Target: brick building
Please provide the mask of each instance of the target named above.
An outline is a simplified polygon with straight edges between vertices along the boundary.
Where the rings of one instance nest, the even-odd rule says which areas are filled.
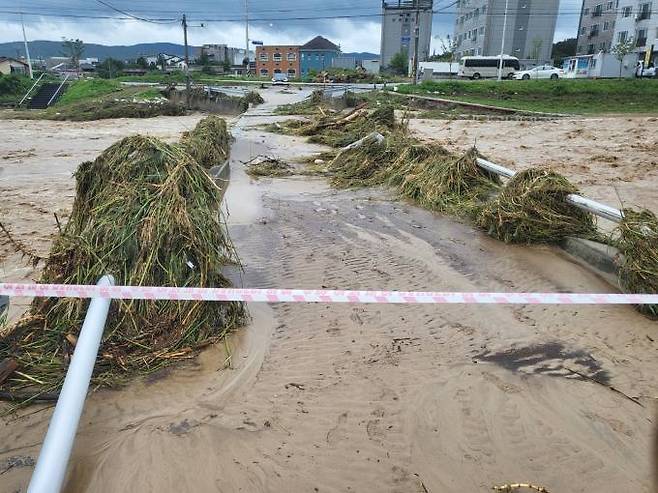
[[[296,45],[276,46],[266,46],[257,46],[256,51],[256,67],[258,76],[267,77],[272,77],[276,73],[285,73],[290,79],[300,77],[300,46]]]

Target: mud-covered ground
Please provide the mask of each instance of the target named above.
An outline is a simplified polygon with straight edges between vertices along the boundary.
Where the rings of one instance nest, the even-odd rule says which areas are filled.
[[[491,306],[429,306],[282,304],[250,306],[254,321],[229,340],[229,355],[223,347],[211,348],[190,365],[117,391],[98,391],[88,399],[71,462],[67,491],[301,491],[484,492],[504,483],[533,482],[553,492],[650,492],[651,438],[655,424],[657,386],[656,325],[629,307]],[[269,103],[245,114],[233,126],[232,175],[226,198],[230,231],[244,265],[244,287],[379,289],[459,291],[523,291],[610,292],[614,288],[555,248],[504,245],[465,224],[398,202],[382,190],[338,191],[330,189],[322,178],[248,179],[243,163],[260,154],[289,160],[321,149],[298,138],[268,134],[252,126],[275,119],[268,114],[273,104],[292,97],[273,89],[263,92]],[[136,121],[121,132],[111,124],[46,124],[31,131],[0,127],[3,156],[8,141],[34,155],[7,158],[0,184],[8,199],[0,203],[3,221],[9,222],[19,238],[45,254],[54,226],[51,212],[70,208],[74,186],[70,174],[77,162],[91,158],[114,139],[142,128],[171,139],[194,124],[196,117]],[[24,491],[52,410],[32,408],[0,420],[0,492]],[[29,280],[36,272],[18,269],[18,255],[6,255],[1,272],[15,280]],[[71,148],[69,140],[80,143],[62,171],[50,157]],[[49,146],[36,145],[45,127],[53,136]],[[496,122],[497,127],[512,130],[520,124]],[[436,131],[456,142],[461,134]],[[55,133],[68,134],[69,139],[55,139]],[[100,127],[110,135],[99,138]]]

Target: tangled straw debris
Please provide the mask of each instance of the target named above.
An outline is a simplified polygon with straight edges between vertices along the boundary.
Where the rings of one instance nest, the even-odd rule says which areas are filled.
[[[559,243],[569,236],[576,236],[593,239],[598,238],[595,220],[592,215],[566,202],[566,196],[578,192],[577,188],[561,175],[552,171],[532,168],[517,173],[507,184],[498,197],[484,208],[477,219],[478,224],[489,232],[489,234],[505,242],[522,243]]]
[[[207,169],[224,162],[229,157],[230,145],[230,137],[225,120],[215,115],[210,115],[200,121],[192,131],[184,132],[181,139],[181,145],[200,165]]]
[[[253,177],[279,177],[294,175],[294,169],[288,164],[274,157],[262,156],[258,156],[245,163],[247,167],[246,172],[249,175]]]
[[[244,101],[248,104],[257,105],[262,104],[265,102],[263,98],[259,92],[255,91],[250,91],[243,97]]]
[[[622,289],[627,292],[645,294],[658,294],[658,220],[654,214],[647,210],[636,211],[625,209],[623,213],[623,219],[620,223],[615,233],[616,237],[613,241],[622,256],[619,267],[619,279]],[[641,305],[638,310],[652,317],[658,317],[658,305]]]
[[[82,163],[75,174],[77,191],[70,220],[53,244],[40,283],[93,284],[105,273],[114,274],[117,284],[192,287],[226,287],[231,284],[222,273],[223,267],[239,263],[219,211],[222,194],[206,171],[182,146],[167,144],[155,138],[138,135],[122,139],[107,149],[92,162]],[[113,300],[93,379],[96,385],[108,386],[124,381],[127,376],[152,372],[178,359],[190,358],[198,348],[215,341],[242,324],[247,315],[243,304],[235,302],[209,303],[197,301],[147,301]],[[0,360],[9,356],[17,361],[19,370],[6,381],[2,390],[35,398],[42,393],[55,391],[61,386],[88,304],[86,300],[67,298],[39,298],[34,300],[27,315],[0,338]]]

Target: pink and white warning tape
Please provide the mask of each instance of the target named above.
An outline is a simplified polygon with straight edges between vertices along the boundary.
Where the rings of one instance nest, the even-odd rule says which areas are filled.
[[[129,286],[114,286],[0,283],[0,295],[23,297],[107,298],[140,300],[180,300],[223,301],[317,303],[370,303],[393,304],[594,304],[602,305],[621,304],[658,304],[658,294],[530,293],[451,292],[356,291],[338,290],[260,289],[202,288]]]

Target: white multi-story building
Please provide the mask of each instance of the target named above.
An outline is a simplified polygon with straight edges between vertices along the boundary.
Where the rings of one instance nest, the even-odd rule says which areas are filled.
[[[635,45],[635,50],[639,60],[645,60],[655,64],[658,64],[658,14],[655,9],[658,8],[658,0],[649,1],[645,0],[620,0],[612,45],[632,39]]]
[[[454,33],[457,48],[456,53],[457,57],[473,55],[494,56],[500,54],[504,30],[505,42],[505,54],[521,59],[534,60],[541,62],[550,60],[558,12],[559,0],[508,0],[507,13],[507,26],[503,30],[506,0],[460,0],[457,5],[457,14]]]
[[[581,12],[577,42],[577,55],[589,54],[593,54],[601,52],[609,52],[613,43],[613,39],[620,0],[584,0]]]

